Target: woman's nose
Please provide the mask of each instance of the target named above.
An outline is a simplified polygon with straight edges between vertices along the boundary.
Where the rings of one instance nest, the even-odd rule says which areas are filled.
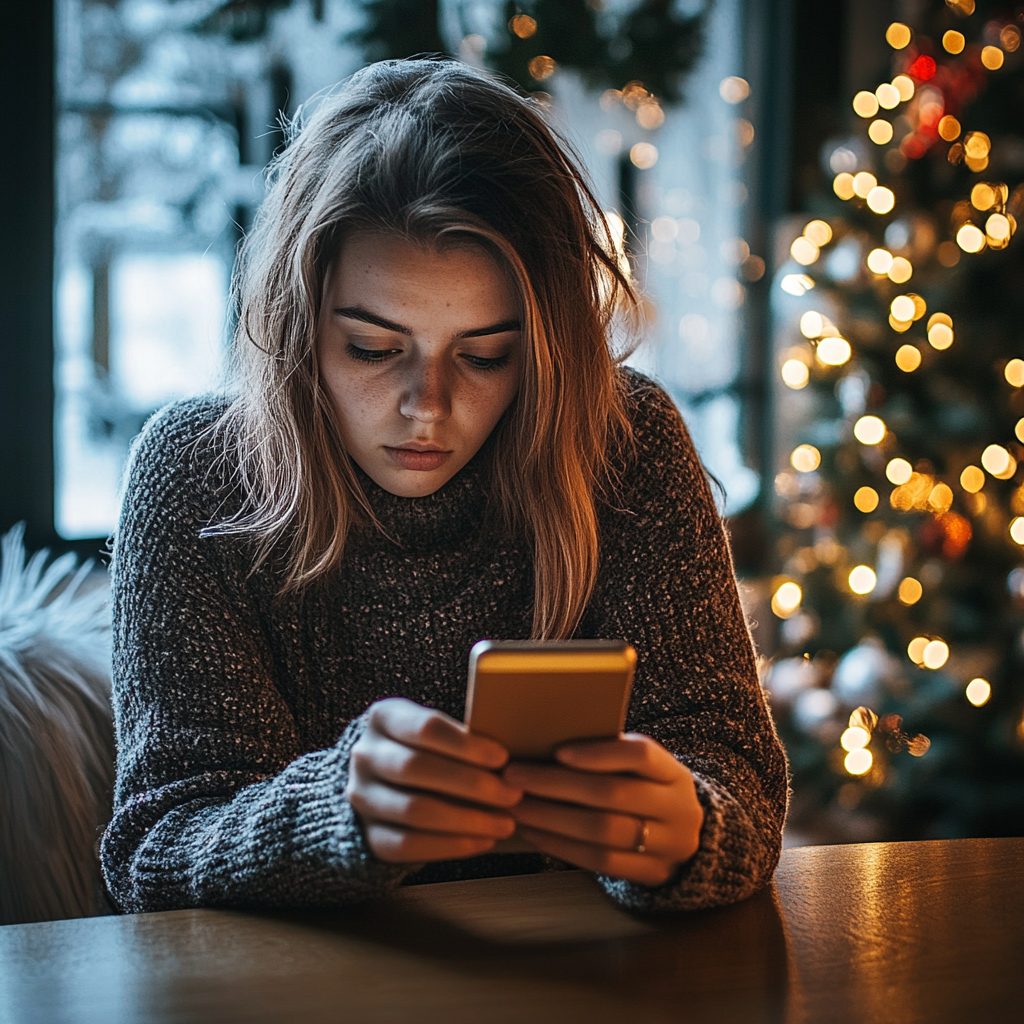
[[[434,360],[420,360],[412,367],[405,385],[400,403],[400,412],[403,417],[420,422],[427,423],[442,421],[451,414],[451,389],[445,370]]]

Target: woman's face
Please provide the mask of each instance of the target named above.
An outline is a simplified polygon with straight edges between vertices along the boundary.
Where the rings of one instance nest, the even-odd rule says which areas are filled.
[[[522,337],[518,299],[496,260],[481,246],[467,244],[442,250],[424,247],[394,235],[367,232],[355,234],[345,241],[328,277],[317,343],[321,378],[331,398],[344,445],[355,462],[382,488],[401,497],[430,495],[451,479],[479,450],[515,396],[519,384]]]

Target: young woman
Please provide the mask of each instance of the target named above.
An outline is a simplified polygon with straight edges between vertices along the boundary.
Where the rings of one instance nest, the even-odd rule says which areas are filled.
[[[384,892],[397,884],[578,866],[594,872],[614,899],[634,909],[679,910],[740,900],[767,882],[777,862],[787,794],[785,761],[760,690],[725,539],[698,459],[672,401],[651,381],[618,368],[607,339],[612,315],[634,301],[584,177],[528,99],[457,62],[418,60],[374,64],[322,101],[283,154],[240,262],[235,394],[175,404],[151,420],[133,451],[115,549],[115,704],[119,746],[116,811],[102,844],[109,890],[126,911],[208,906],[336,905]],[[508,764],[506,750],[462,726],[468,652],[478,639],[624,638],[640,655],[625,734],[616,740],[566,746],[552,765]],[[536,853],[488,852],[517,828]]]

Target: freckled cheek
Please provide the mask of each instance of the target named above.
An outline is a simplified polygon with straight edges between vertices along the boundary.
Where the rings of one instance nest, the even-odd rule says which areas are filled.
[[[391,420],[398,418],[397,399],[393,387],[382,380],[369,380],[337,372],[328,378],[328,384],[344,441],[351,447],[370,447],[379,442],[379,430]]]

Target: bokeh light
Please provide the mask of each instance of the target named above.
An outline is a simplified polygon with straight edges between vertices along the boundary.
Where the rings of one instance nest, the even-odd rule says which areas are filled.
[[[729,76],[722,80],[719,87],[720,95],[725,102],[735,105],[746,99],[750,94],[750,87],[746,80],[737,76]]]
[[[980,211],[984,211],[990,209],[995,203],[997,199],[996,190],[988,182],[978,182],[972,188],[970,196],[971,204]]]
[[[899,50],[905,48],[910,42],[912,37],[912,33],[910,29],[906,24],[899,22],[895,22],[890,24],[886,31],[886,40],[892,48]]]
[[[799,323],[799,328],[804,337],[811,339],[815,339],[821,337],[826,327],[825,319],[816,311],[810,310],[802,314]]]
[[[920,366],[922,359],[921,351],[915,346],[910,344],[903,344],[897,351],[895,355],[895,361],[898,368],[902,371],[906,373],[912,372]]]
[[[865,90],[857,93],[853,100],[853,108],[856,114],[863,118],[873,118],[877,113],[879,108],[879,104],[875,94]]]
[[[913,321],[916,308],[912,298],[907,295],[901,295],[894,298],[890,305],[890,312],[893,318],[899,321],[907,323]]]
[[[862,171],[853,176],[853,183],[854,194],[860,198],[866,199],[869,194],[877,185],[877,179],[871,172]]]
[[[848,584],[852,592],[861,596],[867,595],[874,590],[877,582],[877,577],[873,569],[865,565],[858,565],[851,570],[848,577]]]
[[[1011,233],[1011,228],[1009,220],[1004,214],[994,213],[986,219],[985,232],[987,240],[994,248],[1000,247],[1009,240]]]
[[[833,186],[834,193],[841,199],[846,200],[852,199],[855,194],[854,183],[854,176],[847,172],[841,172],[834,177]]]
[[[884,83],[879,85],[875,91],[875,95],[878,102],[879,106],[885,109],[894,109],[901,101],[900,91],[895,86],[890,83]]]
[[[923,653],[929,642],[927,637],[918,636],[911,640],[907,648],[908,657],[916,664],[921,665],[923,661]]]
[[[982,466],[994,477],[1001,478],[1013,461],[1013,458],[1007,449],[997,444],[991,444],[984,449],[981,458]]]
[[[971,680],[968,684],[965,690],[965,694],[969,702],[976,707],[980,707],[987,703],[991,695],[991,686],[989,682],[983,678],[979,677]]]
[[[1009,533],[1011,538],[1016,544],[1024,546],[1024,517],[1017,516],[1011,522],[1009,528]]]
[[[844,365],[852,357],[852,349],[849,343],[844,338],[837,336],[830,336],[822,339],[816,349],[816,356],[823,364],[834,367]]]
[[[790,253],[793,259],[798,263],[805,266],[813,264],[818,258],[820,254],[819,247],[806,236],[801,235],[792,242],[790,249]]]
[[[861,443],[867,445],[875,445],[882,441],[886,433],[886,427],[884,423],[878,416],[867,415],[859,418],[854,425],[853,431],[856,439]]]
[[[959,480],[961,485],[965,491],[972,494],[977,493],[983,489],[985,481],[985,477],[983,471],[978,467],[974,465],[969,465],[961,472]]]
[[[871,752],[867,748],[854,749],[845,755],[844,762],[845,769],[850,775],[857,776],[861,776],[866,774],[872,768],[873,758]]]
[[[815,287],[815,281],[806,274],[786,274],[780,282],[781,289],[787,293],[798,297],[802,296]]]
[[[873,488],[869,486],[862,486],[854,493],[854,504],[857,509],[865,514],[873,512],[877,507],[879,503],[879,496],[877,491]]]
[[[978,253],[986,246],[985,234],[976,226],[970,223],[966,223],[959,228],[956,237],[957,244],[966,252],[971,253]]]
[[[820,248],[828,244],[832,238],[832,230],[828,223],[820,219],[816,219],[809,222],[804,228],[803,235]]]
[[[799,585],[791,580],[783,583],[776,589],[771,601],[772,612],[779,618],[787,618],[793,615],[801,605],[802,599],[802,591]]]
[[[890,252],[883,248],[875,248],[870,251],[867,257],[866,262],[869,269],[874,273],[880,275],[886,275],[892,266],[894,258]]]
[[[1024,416],[1016,422],[1014,433],[1018,440],[1024,443]]]
[[[914,82],[909,76],[900,74],[893,79],[892,85],[898,90],[901,100],[906,102],[913,98],[916,88]]]
[[[936,323],[929,327],[928,332],[928,340],[930,345],[937,350],[942,351],[948,349],[952,344],[954,340],[954,333],[948,325],[941,323]]]
[[[913,471],[910,462],[902,458],[894,458],[887,463],[885,471],[885,475],[890,482],[897,485],[901,485],[907,482],[911,477]]]
[[[936,639],[928,642],[922,650],[921,663],[926,669],[936,670],[944,666],[949,658],[949,647],[944,641]]]
[[[849,726],[842,734],[840,738],[840,744],[843,749],[847,751],[859,750],[865,748],[870,741],[870,734],[867,730],[860,726]]]
[[[923,588],[921,583],[914,577],[905,577],[900,583],[897,594],[899,601],[906,606],[911,606],[917,603],[923,595]]]
[[[890,280],[897,284],[902,284],[907,282],[913,276],[913,268],[911,263],[905,257],[895,257],[887,273]]]
[[[893,137],[893,128],[891,123],[883,119],[875,119],[870,125],[868,129],[868,135],[872,142],[878,145],[884,145],[890,142]]]
[[[809,367],[800,359],[787,359],[781,367],[781,376],[784,383],[791,389],[798,390],[806,386],[809,380]]]
[[[962,129],[959,121],[953,115],[944,115],[937,124],[937,130],[941,138],[945,141],[952,142],[958,138]]]
[[[557,62],[549,56],[541,55],[531,59],[528,64],[528,69],[531,76],[534,80],[540,81],[549,78],[557,69]]]
[[[1000,42],[1005,50],[1009,52],[1014,52],[1020,47],[1021,39],[1021,34],[1019,29],[1014,24],[1008,24],[1001,29],[1000,34]]]
[[[529,38],[535,34],[537,30],[537,23],[535,19],[527,15],[519,14],[511,18],[508,24],[511,32],[519,38],[524,39]]]
[[[1018,388],[1024,386],[1024,360],[1019,358],[1015,358],[1008,361],[1004,369],[1004,377],[1011,386]]]
[[[982,48],[980,58],[983,65],[989,70],[999,70],[1003,65],[1005,57],[1003,52],[999,47],[988,45]]]
[[[966,40],[964,35],[958,31],[954,30],[947,30],[942,37],[942,44],[945,50],[951,54],[956,55],[961,53],[964,49],[966,44]]]
[[[884,186],[879,186],[875,185],[869,192],[865,199],[870,210],[875,213],[881,215],[889,213],[894,208],[895,202],[895,195],[891,190]]]
[[[790,458],[791,465],[799,472],[812,472],[820,466],[821,458],[819,450],[810,444],[801,444],[792,451]]]
[[[657,148],[652,143],[641,142],[632,146],[630,150],[630,159],[633,164],[640,169],[650,169],[657,163],[659,155]]]

